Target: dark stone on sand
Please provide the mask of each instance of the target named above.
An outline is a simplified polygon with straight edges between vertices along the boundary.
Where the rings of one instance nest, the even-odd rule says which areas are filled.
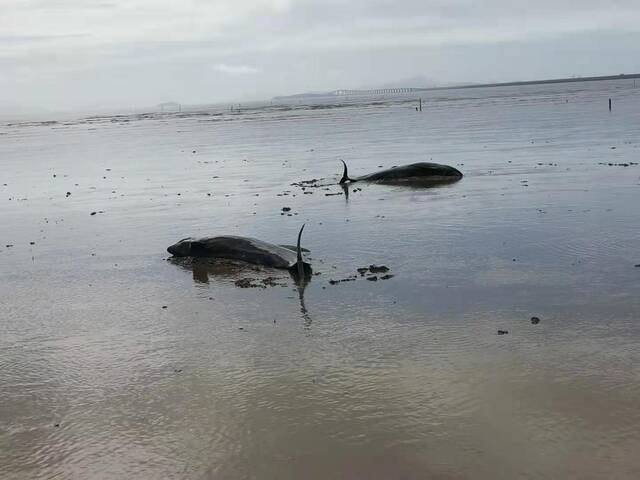
[[[31,245],[35,245],[35,242],[31,241],[30,244]]]
[[[498,330],[497,333],[499,335],[505,335],[509,333],[507,330]]]
[[[166,306],[162,306],[162,309],[166,309],[169,307]]]
[[[11,248],[15,245],[12,244],[6,244],[6,248]]]
[[[60,423],[56,423],[55,422],[54,427],[60,427]]]
[[[364,276],[369,269],[368,267],[357,268],[358,273],[362,276]]]
[[[97,214],[97,212],[93,211],[95,212],[91,212],[90,215],[93,216]]]
[[[385,275],[379,278],[382,280],[387,280],[392,278],[396,275],[390,274],[386,274],[388,275]]]
[[[635,266],[636,268],[640,268],[640,264],[636,264]]]
[[[537,325],[536,324],[540,323],[540,318],[535,316],[534,316],[530,318],[531,324]]]
[[[288,212],[292,210],[291,209],[290,207],[282,207],[282,211],[284,212]]]
[[[337,280],[332,280],[334,279],[329,280],[329,283],[332,285],[338,284],[342,282],[346,282],[355,281],[355,279],[358,277],[350,277],[352,278],[348,278]]]
[[[366,277],[367,280],[372,281],[377,281],[378,279],[378,277],[376,276],[369,276],[371,277]]]
[[[385,273],[389,271],[389,268],[383,265],[379,266],[375,265],[370,265],[369,268],[370,272],[373,273]]]
[[[67,197],[71,196],[71,192],[66,192],[66,197]]]

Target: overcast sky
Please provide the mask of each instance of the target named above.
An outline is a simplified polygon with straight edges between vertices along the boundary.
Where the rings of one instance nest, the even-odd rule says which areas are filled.
[[[640,72],[640,0],[209,0],[0,0],[0,108],[42,107],[53,110],[146,106],[172,100],[184,103],[207,103],[230,100],[265,99],[275,95],[377,85],[420,75],[441,82],[522,80],[566,76]]]

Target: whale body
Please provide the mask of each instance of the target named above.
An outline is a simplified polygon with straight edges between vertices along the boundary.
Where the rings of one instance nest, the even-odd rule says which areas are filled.
[[[435,163],[423,162],[390,168],[354,178],[349,177],[346,163],[342,160],[344,167],[343,175],[340,184],[352,182],[364,181],[382,183],[424,183],[428,184],[433,183],[441,183],[454,182],[459,180],[464,176],[461,172],[455,168],[450,166]]]
[[[221,236],[197,238],[188,237],[166,248],[169,253],[177,257],[202,257],[226,259],[246,262],[251,264],[280,269],[286,269],[296,273],[304,274],[309,272],[311,268],[309,263],[305,262],[302,255],[303,250],[300,245],[301,236],[304,228],[304,224],[298,235],[297,247],[272,244],[264,241],[247,237],[231,236]]]

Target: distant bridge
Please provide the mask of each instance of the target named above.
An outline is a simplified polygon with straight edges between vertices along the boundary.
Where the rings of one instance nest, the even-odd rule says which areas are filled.
[[[354,90],[346,89],[336,90],[330,93],[330,95],[339,96],[371,95],[379,95],[400,94],[404,94],[418,92],[425,90],[424,88],[409,88],[406,87],[402,88],[385,88],[381,89],[361,90]]]

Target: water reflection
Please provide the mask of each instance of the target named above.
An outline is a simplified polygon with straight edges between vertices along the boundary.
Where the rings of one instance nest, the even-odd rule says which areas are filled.
[[[301,276],[297,275],[292,275],[295,283],[298,294],[300,306],[300,310],[304,323],[305,328],[309,328],[312,322],[312,321],[307,309],[304,298],[305,290],[310,281],[311,277],[310,272],[305,272],[305,275]]]
[[[300,311],[306,329],[310,327],[312,320],[305,303],[305,291],[311,280],[312,276],[312,269],[305,269],[304,274],[300,275],[293,271],[285,273],[281,271],[276,271],[258,266],[236,261],[221,259],[184,257],[171,257],[166,261],[187,271],[191,271],[195,284],[209,285],[212,278],[222,283],[234,283],[245,280],[249,281],[248,286],[264,288],[270,286],[287,285],[277,281],[286,280],[286,276],[290,277],[296,288],[300,305]],[[277,272],[277,276],[272,275]]]

